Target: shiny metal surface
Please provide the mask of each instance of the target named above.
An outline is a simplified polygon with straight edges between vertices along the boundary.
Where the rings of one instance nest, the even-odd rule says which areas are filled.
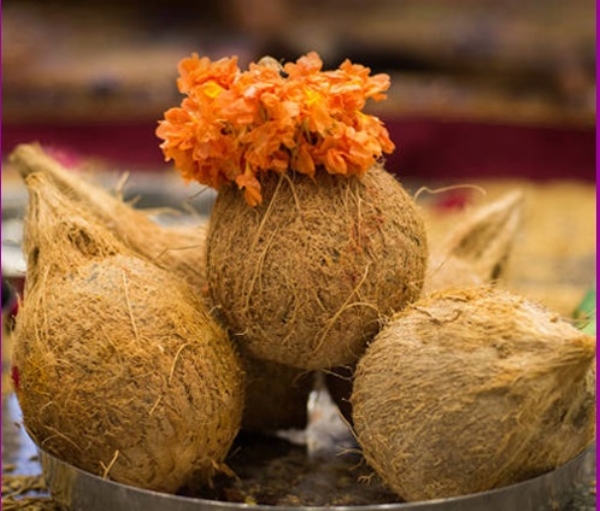
[[[495,490],[467,496],[423,502],[386,504],[358,506],[310,507],[249,505],[163,494],[122,485],[83,472],[45,453],[41,452],[41,461],[45,478],[53,498],[71,511],[196,511],[200,510],[215,511],[230,511],[249,508],[266,511],[299,511],[307,508],[313,511],[349,510],[358,511],[406,511],[410,510],[427,511],[540,511],[561,509],[570,496],[573,486],[580,482],[595,457],[595,450],[593,446],[572,461],[556,470],[525,482]]]

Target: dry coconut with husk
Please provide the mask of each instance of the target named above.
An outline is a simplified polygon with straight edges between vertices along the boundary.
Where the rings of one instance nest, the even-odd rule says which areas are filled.
[[[494,285],[503,278],[514,244],[520,231],[523,200],[523,193],[519,190],[513,190],[499,198],[474,209],[461,218],[439,243],[430,240],[430,253],[423,287],[421,295],[446,289],[472,287],[482,285]],[[350,402],[352,390],[352,379],[355,365],[334,368],[325,372],[325,381],[329,392],[345,420],[352,425],[352,408]]]
[[[135,209],[100,186],[67,169],[49,155],[37,144],[21,144],[11,155],[11,160],[23,177],[38,172],[50,179],[59,190],[98,218],[116,237],[131,249],[166,270],[184,279],[210,308],[210,301],[206,295],[206,270],[205,254],[206,224],[168,228],[154,222],[143,212]],[[308,396],[312,388],[312,376],[299,369],[261,360],[246,354],[242,354],[244,369],[248,376],[242,428],[253,431],[273,431],[279,429],[303,429],[307,423],[307,408]],[[264,395],[270,395],[266,401]]]
[[[366,460],[397,494],[409,501],[443,498],[480,492],[519,482],[557,468],[579,454],[594,440],[595,396],[588,379],[595,354],[595,338],[583,333],[551,311],[508,291],[485,287],[438,292],[421,299],[393,317],[372,342],[357,366],[352,397],[354,428]]]
[[[23,177],[35,172],[43,173],[65,194],[75,201],[80,203],[103,223],[121,241],[131,249],[161,267],[181,277],[199,294],[206,293],[205,256],[206,222],[192,225],[169,227],[159,225],[144,212],[136,209],[102,187],[84,179],[63,166],[48,154],[37,144],[20,144],[11,154],[11,161]]]
[[[466,213],[439,243],[431,243],[428,266],[422,293],[425,294],[454,287],[472,287],[497,282],[503,278],[514,245],[518,236],[523,216],[523,191],[516,189],[491,202]]]
[[[185,282],[131,252],[85,209],[65,197],[47,177],[35,172],[26,178],[30,199],[24,227],[24,243],[28,269],[24,300],[16,321],[12,375],[26,430],[41,449],[83,470],[125,484],[156,491],[175,492],[186,485],[207,485],[222,465],[240,425],[243,405],[244,375],[238,355],[224,330],[208,315],[198,297]]]
[[[381,120],[362,111],[367,99],[382,100],[390,82],[387,75],[370,76],[370,69],[344,61],[337,70],[322,71],[322,62],[315,52],[281,66],[268,58],[252,64],[242,73],[234,57],[214,61],[195,55],[180,62],[179,90],[187,96],[180,105],[167,111],[157,130],[166,159],[172,159],[185,180],[196,180],[219,190],[211,215],[207,240],[207,278],[211,300],[236,339],[254,357],[309,370],[354,362],[380,328],[381,320],[419,297],[427,259],[426,233],[419,210],[404,188],[381,164],[383,154],[395,149]]]
[[[425,264],[423,257],[422,231],[410,199],[393,177],[380,168],[373,168],[363,178],[332,176],[324,173],[312,180],[304,175],[263,180],[263,191],[267,204],[250,209],[241,199],[240,192],[231,187],[220,191],[212,213],[207,244],[207,271],[210,294],[235,336],[256,357],[306,369],[314,369],[352,362],[362,353],[366,344],[379,329],[381,318],[417,298],[422,281]]]

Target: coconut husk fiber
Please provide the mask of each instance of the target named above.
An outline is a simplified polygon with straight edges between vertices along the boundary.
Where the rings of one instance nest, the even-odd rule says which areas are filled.
[[[595,353],[595,339],[581,332],[552,312],[511,292],[495,288],[441,291],[421,299],[396,315],[372,342],[357,366],[352,397],[354,427],[366,459],[392,489],[408,501],[442,498],[484,491],[525,480],[556,468],[579,454],[594,440],[595,396],[590,382]]]
[[[424,226],[417,207],[397,180],[380,166],[370,168],[362,178],[331,175],[319,169],[313,179],[293,173],[280,174],[268,173],[261,184],[263,203],[250,208],[236,187],[224,187],[219,192],[210,218],[207,242],[207,277],[211,299],[236,339],[255,357],[308,370],[333,367],[355,361],[364,350],[366,343],[379,331],[381,319],[416,299],[421,289],[427,258],[427,244]]]
[[[469,287],[495,282],[501,279],[506,271],[506,267],[520,227],[523,207],[523,193],[518,188],[497,199],[469,211],[460,219],[456,223],[439,243],[431,243],[431,248],[427,272],[423,289],[423,294],[454,287]]]
[[[44,174],[34,173],[26,178],[30,198],[24,229],[28,271],[24,300],[18,314],[14,341],[13,378],[26,429],[40,448],[81,469],[118,482],[157,491],[174,492],[188,484],[207,484],[221,465],[240,426],[243,404],[244,382],[241,361],[224,330],[213,321],[192,289],[183,281],[143,259],[125,247],[87,210],[66,198]]]
[[[503,278],[515,241],[518,237],[522,211],[523,196],[520,190],[516,189],[508,192],[492,201],[472,209],[456,220],[455,224],[449,227],[443,238],[439,240],[429,240],[430,254],[422,294],[426,294],[445,289],[470,287],[495,283]],[[351,424],[352,417],[350,400],[354,365],[334,369],[326,372],[325,381],[330,394],[346,421]]]
[[[127,246],[150,260],[159,266],[180,276],[200,294],[206,294],[205,255],[205,241],[207,228],[206,224],[172,227],[160,226],[141,211],[137,210],[101,187],[67,169],[49,155],[37,144],[23,144],[16,147],[9,158],[23,177],[35,172],[43,173],[57,185],[61,191],[74,200],[81,203],[100,220]]]

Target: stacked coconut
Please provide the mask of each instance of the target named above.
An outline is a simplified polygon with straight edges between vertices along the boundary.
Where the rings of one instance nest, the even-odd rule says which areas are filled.
[[[28,274],[24,303],[17,321],[14,378],[28,431],[41,448],[81,468],[129,484],[165,491],[207,482],[221,466],[240,427],[257,431],[306,426],[306,403],[314,372],[350,368],[338,403],[352,403],[346,412],[369,464],[402,499],[419,500],[482,491],[528,478],[560,465],[581,452],[593,439],[594,397],[591,382],[594,341],[551,312],[508,291],[489,287],[500,275],[518,222],[518,193],[486,207],[430,254],[422,212],[397,179],[383,169],[382,155],[395,149],[381,121],[362,112],[366,99],[382,100],[390,78],[346,61],[335,71],[322,71],[320,58],[313,53],[283,66],[267,58],[241,72],[234,58],[215,61],[195,55],[180,62],[179,88],[186,96],[180,107],[168,110],[157,131],[166,159],[172,159],[183,177],[219,189],[207,231],[199,228],[163,228],[103,190],[78,180],[35,146],[20,146],[11,157],[26,179],[31,198],[25,227]]]

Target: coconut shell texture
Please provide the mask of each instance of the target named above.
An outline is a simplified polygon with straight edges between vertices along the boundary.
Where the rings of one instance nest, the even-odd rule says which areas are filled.
[[[207,241],[207,277],[211,299],[236,339],[255,357],[304,369],[328,368],[355,361],[364,350],[366,343],[379,331],[381,319],[416,299],[422,286],[427,258],[426,230],[417,207],[397,180],[381,167],[373,167],[361,178],[330,175],[319,170],[314,179],[293,173],[278,175],[269,173],[260,184],[264,202],[256,207],[249,207],[240,191],[233,187],[224,187],[219,192],[211,216]]]
[[[223,461],[240,426],[243,405],[244,383],[241,361],[224,331],[209,317],[193,291],[183,281],[131,253],[85,210],[70,202],[43,176],[35,173],[27,178],[30,200],[25,226],[25,246],[28,259],[28,277],[24,300],[16,321],[13,377],[26,428],[38,446],[53,455],[84,470],[126,484],[157,491],[174,492],[187,484],[206,484]]]
[[[55,183],[58,188],[72,199],[82,204],[110,229],[116,237],[135,252],[142,255],[161,267],[181,277],[201,296],[206,293],[205,254],[205,243],[207,226],[202,224],[193,226],[167,227],[159,225],[148,217],[143,211],[137,210],[99,186],[70,171],[44,152],[40,146],[35,144],[23,144],[16,147],[11,156],[11,161],[24,177],[36,171],[42,173]]]
[[[468,290],[441,292],[420,300],[395,316],[374,340],[357,366],[352,397],[354,425],[366,459],[392,489],[408,501],[442,498],[479,492],[521,481],[556,468],[579,454],[594,438],[595,398],[589,377],[595,354],[595,341],[541,306],[499,289],[481,288]]]

